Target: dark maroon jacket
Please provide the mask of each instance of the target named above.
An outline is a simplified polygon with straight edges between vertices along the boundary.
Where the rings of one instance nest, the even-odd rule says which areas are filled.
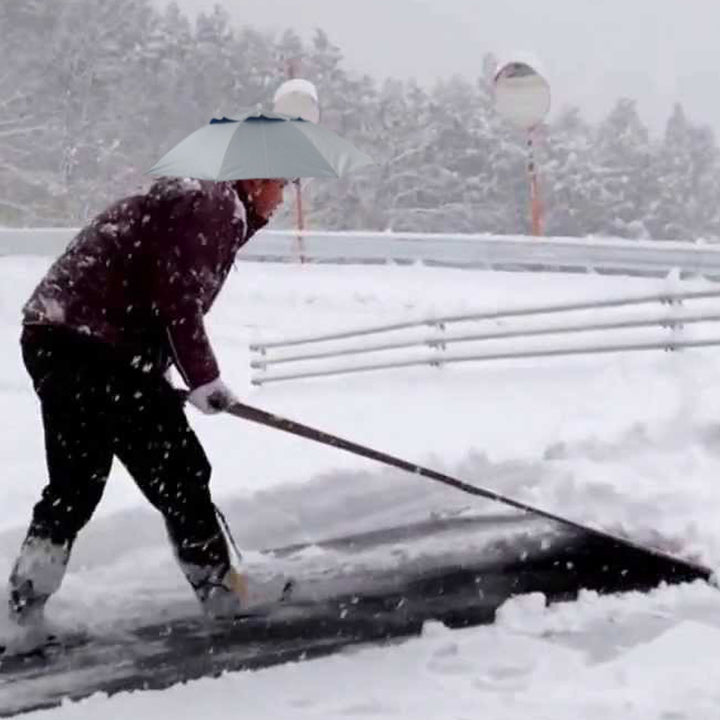
[[[129,197],[111,206],[80,231],[39,284],[23,309],[24,324],[61,326],[115,345],[135,363],[150,369],[165,369],[173,361],[190,389],[218,378],[219,369],[204,326],[203,316],[209,311],[233,264],[237,251],[266,221],[255,214],[247,198],[239,196],[237,183],[173,179],[164,179],[155,183],[146,194]]]

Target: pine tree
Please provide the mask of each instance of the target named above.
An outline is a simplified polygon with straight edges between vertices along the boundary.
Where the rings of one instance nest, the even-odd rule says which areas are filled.
[[[598,200],[603,209],[603,219],[595,218],[588,232],[623,237],[643,238],[650,236],[644,222],[651,198],[657,194],[657,182],[652,170],[653,160],[653,151],[648,131],[639,118],[634,100],[624,98],[618,101],[615,107],[598,128],[593,151],[593,168],[598,177]]]
[[[688,120],[681,105],[676,104],[668,121],[664,137],[655,161],[655,170],[658,180],[658,193],[652,202],[647,223],[653,237],[660,239],[693,240],[703,237],[720,237],[720,228],[717,199],[720,188],[720,166],[718,152],[712,132],[709,128],[693,126]]]
[[[76,224],[118,196],[141,189],[151,180],[142,173],[182,137],[217,115],[235,116],[241,108],[260,104],[269,109],[275,88],[285,79],[288,59],[299,59],[300,74],[318,86],[325,125],[337,131],[373,156],[377,164],[340,181],[309,180],[304,195],[311,227],[334,229],[384,229],[447,232],[526,233],[530,230],[526,135],[499,117],[493,107],[491,85],[495,60],[486,55],[483,76],[476,83],[452,77],[428,89],[410,81],[388,80],[381,84],[347,69],[341,50],[319,29],[307,43],[290,30],[277,37],[249,27],[234,28],[220,6],[191,23],[173,3],[160,11],[148,0],[4,0],[0,5],[0,197],[0,224]],[[537,134],[536,149],[548,234],[605,235],[683,239],[720,239],[720,161],[711,130],[692,124],[677,106],[659,143],[650,138],[631,99],[622,99],[597,127],[584,121],[577,110],[568,111]],[[291,203],[279,221],[293,225]]]
[[[594,163],[594,133],[590,125],[583,120],[577,108],[568,108],[552,123],[547,134],[547,157],[542,166],[542,174],[546,229],[547,235],[570,236],[582,236],[587,234],[603,232],[604,206],[599,200],[602,194],[600,186],[602,173],[597,172]]]
[[[378,157],[377,148],[373,145],[374,135],[373,111],[378,101],[374,82],[366,76],[355,77],[344,70],[342,52],[322,30],[317,30],[301,58],[302,75],[315,84],[319,95],[322,113],[321,123],[347,138],[374,157]],[[315,227],[334,227],[338,229],[378,228],[378,220],[382,215],[375,202],[377,191],[377,167],[361,171],[339,181],[315,180],[305,183],[310,223]]]
[[[56,18],[48,12],[47,4],[39,0],[4,0],[0,5],[0,35],[3,39],[0,49],[0,162],[0,224],[33,224],[37,222],[38,206],[48,195],[47,188],[52,179],[52,173],[38,161],[38,152],[47,136],[48,111],[43,93],[43,73],[46,65],[45,50],[56,25]]]

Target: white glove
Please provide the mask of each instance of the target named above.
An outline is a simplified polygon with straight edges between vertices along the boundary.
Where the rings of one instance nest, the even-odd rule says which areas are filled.
[[[188,401],[202,412],[206,414],[215,414],[223,411],[240,400],[232,392],[219,377],[214,380],[198,387],[191,391],[188,396]]]

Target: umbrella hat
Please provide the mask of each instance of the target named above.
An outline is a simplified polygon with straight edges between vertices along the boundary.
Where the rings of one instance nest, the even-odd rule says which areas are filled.
[[[329,129],[301,119],[275,113],[248,110],[237,119],[224,118],[216,120],[190,134],[167,153],[147,172],[151,175],[182,177],[219,181],[247,179],[317,177],[342,177],[353,170],[372,164],[371,158]]]

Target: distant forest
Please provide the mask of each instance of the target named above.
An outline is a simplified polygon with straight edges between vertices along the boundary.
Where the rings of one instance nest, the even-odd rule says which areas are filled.
[[[232,116],[240,107],[269,104],[276,88],[286,77],[287,60],[298,58],[303,76],[318,86],[324,122],[375,157],[377,165],[342,181],[308,181],[306,189],[310,228],[520,234],[529,232],[526,138],[495,113],[487,77],[471,81],[452,76],[428,88],[409,80],[377,81],[346,66],[342,52],[321,29],[307,42],[291,31],[275,35],[247,26],[234,26],[222,7],[192,21],[173,4],[160,13],[148,0],[1,0],[0,17],[0,226],[78,226],[113,199],[145,189],[151,180],[142,173],[178,140],[215,116]],[[540,129],[537,150],[547,235],[720,240],[720,165],[718,148],[710,128],[694,124],[677,104],[661,137],[652,137],[639,117],[634,100],[621,97],[599,124],[588,123],[577,109],[569,109]],[[291,226],[292,214],[287,208],[278,223]]]

